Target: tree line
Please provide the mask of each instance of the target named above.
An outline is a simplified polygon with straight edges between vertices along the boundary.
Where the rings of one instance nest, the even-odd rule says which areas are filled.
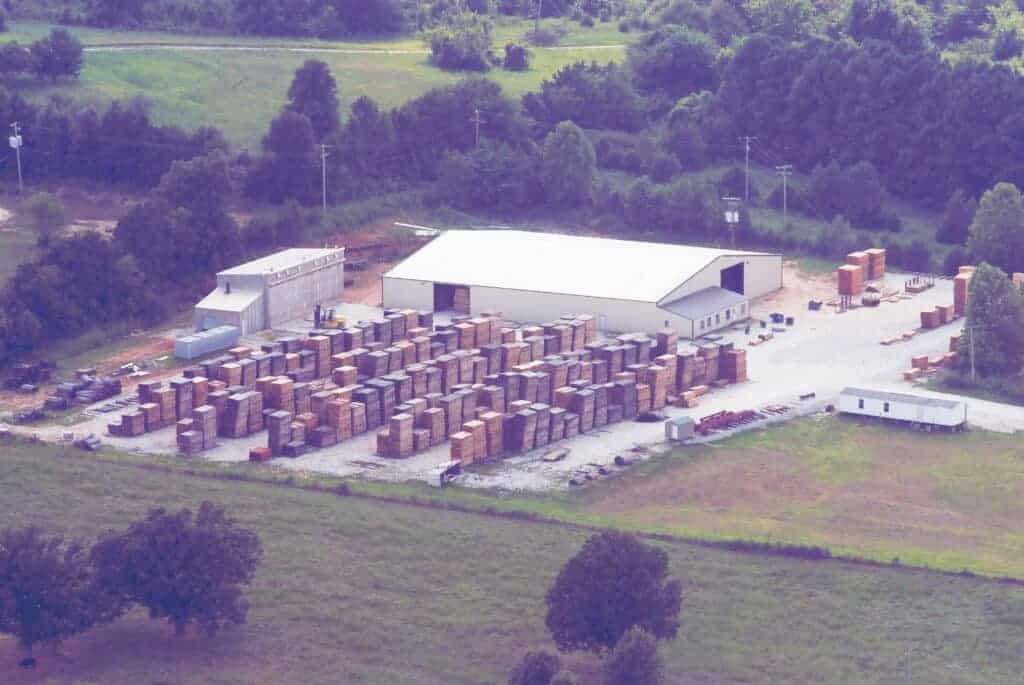
[[[204,501],[195,513],[187,509],[171,512],[157,508],[122,531],[108,531],[87,548],[82,541],[49,536],[36,527],[0,530],[0,633],[12,634],[30,655],[35,645],[56,643],[119,618],[135,606],[144,607],[152,619],[167,621],[178,636],[194,625],[210,634],[245,622],[248,610],[242,587],[251,583],[262,555],[259,537],[230,519],[223,508]]]

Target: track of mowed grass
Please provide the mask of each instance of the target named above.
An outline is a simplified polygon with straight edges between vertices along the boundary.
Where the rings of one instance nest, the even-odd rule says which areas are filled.
[[[384,108],[396,107],[436,87],[452,84],[475,74],[440,70],[429,63],[421,41],[409,38],[371,43],[345,43],[273,40],[259,43],[247,38],[170,36],[163,34],[131,34],[90,30],[85,34],[91,43],[163,42],[208,43],[268,47],[270,52],[201,51],[158,49],[86,53],[83,71],[77,81],[23,89],[34,100],[59,95],[102,108],[115,99],[126,100],[141,97],[150,103],[155,122],[172,124],[191,129],[201,126],[217,126],[233,144],[254,149],[286,99],[286,92],[296,69],[307,59],[325,60],[337,82],[343,115],[355,99],[368,95]],[[618,46],[596,48],[566,46],[556,49],[535,49],[529,71],[512,73],[498,68],[481,75],[498,83],[509,97],[517,98],[539,88],[540,82],[563,66],[581,60],[604,62],[623,59],[625,48]],[[273,48],[319,47],[380,50],[355,54],[322,51],[290,52]],[[25,40],[41,32],[35,24],[17,34]],[[386,50],[412,50],[413,54],[388,54]],[[580,42],[583,34],[572,34]]]
[[[587,532],[570,526],[524,522],[250,482],[211,479],[141,469],[129,458],[89,455],[40,446],[0,446],[0,505],[5,525],[39,525],[51,531],[86,537],[127,523],[153,506],[196,506],[203,498],[220,502],[261,536],[266,556],[248,595],[252,605],[248,624],[210,640],[198,637],[174,640],[167,629],[138,613],[64,643],[64,656],[43,656],[40,672],[28,676],[14,665],[19,653],[9,638],[0,639],[0,682],[205,683],[500,683],[523,650],[550,646],[543,623],[543,596],[562,563],[579,548]],[[915,683],[1004,683],[1019,676],[1024,588],[980,579],[926,572],[738,554],[681,543],[659,543],[669,552],[673,574],[685,582],[683,626],[678,639],[662,647],[670,683],[896,683],[904,674],[906,650],[911,649]]]
[[[803,420],[745,434],[710,446],[677,449],[667,458],[650,462],[617,479],[590,487],[566,500],[570,516],[596,516],[623,526],[647,531],[702,538],[736,538],[819,545],[839,553],[888,562],[895,558],[906,564],[1024,578],[1024,536],[1018,523],[1024,518],[1024,453],[1019,436],[973,431],[963,434],[924,434],[874,423],[834,418],[822,420]]]

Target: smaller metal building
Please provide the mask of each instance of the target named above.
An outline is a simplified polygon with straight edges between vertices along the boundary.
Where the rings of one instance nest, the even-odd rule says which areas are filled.
[[[199,331],[226,325],[236,326],[243,335],[275,326],[310,313],[317,304],[341,299],[344,289],[344,248],[303,249],[291,248],[217,273],[217,288],[195,306],[194,327]]]
[[[936,428],[948,430],[961,430],[966,426],[967,416],[967,405],[963,402],[951,400],[860,388],[848,387],[841,392],[839,400],[839,409],[842,413],[880,418],[906,423],[929,430]]]

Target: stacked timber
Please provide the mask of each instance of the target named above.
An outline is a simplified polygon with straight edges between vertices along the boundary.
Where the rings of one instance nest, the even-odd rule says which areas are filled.
[[[954,292],[954,314],[958,317],[965,314],[970,282],[974,271],[965,271],[965,269],[973,269],[973,267],[960,267],[961,271],[953,278]]]
[[[883,248],[873,248],[865,251],[869,259],[867,273],[867,280],[875,280],[884,278],[886,271],[886,250]]]
[[[867,278],[869,277],[870,267],[870,257],[869,253],[861,251],[857,251],[846,254],[845,264],[860,267],[863,275]]]
[[[838,294],[852,296],[860,295],[864,288],[864,270],[858,265],[844,264],[837,269],[838,287]]]

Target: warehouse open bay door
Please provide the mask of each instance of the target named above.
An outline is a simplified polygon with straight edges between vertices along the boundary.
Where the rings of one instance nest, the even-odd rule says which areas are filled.
[[[720,270],[720,287],[724,289],[741,295],[745,294],[745,264],[741,262],[730,267]]]
[[[471,314],[470,291],[468,286],[452,284],[434,283],[434,311],[440,312],[445,311],[452,311],[463,314]]]

